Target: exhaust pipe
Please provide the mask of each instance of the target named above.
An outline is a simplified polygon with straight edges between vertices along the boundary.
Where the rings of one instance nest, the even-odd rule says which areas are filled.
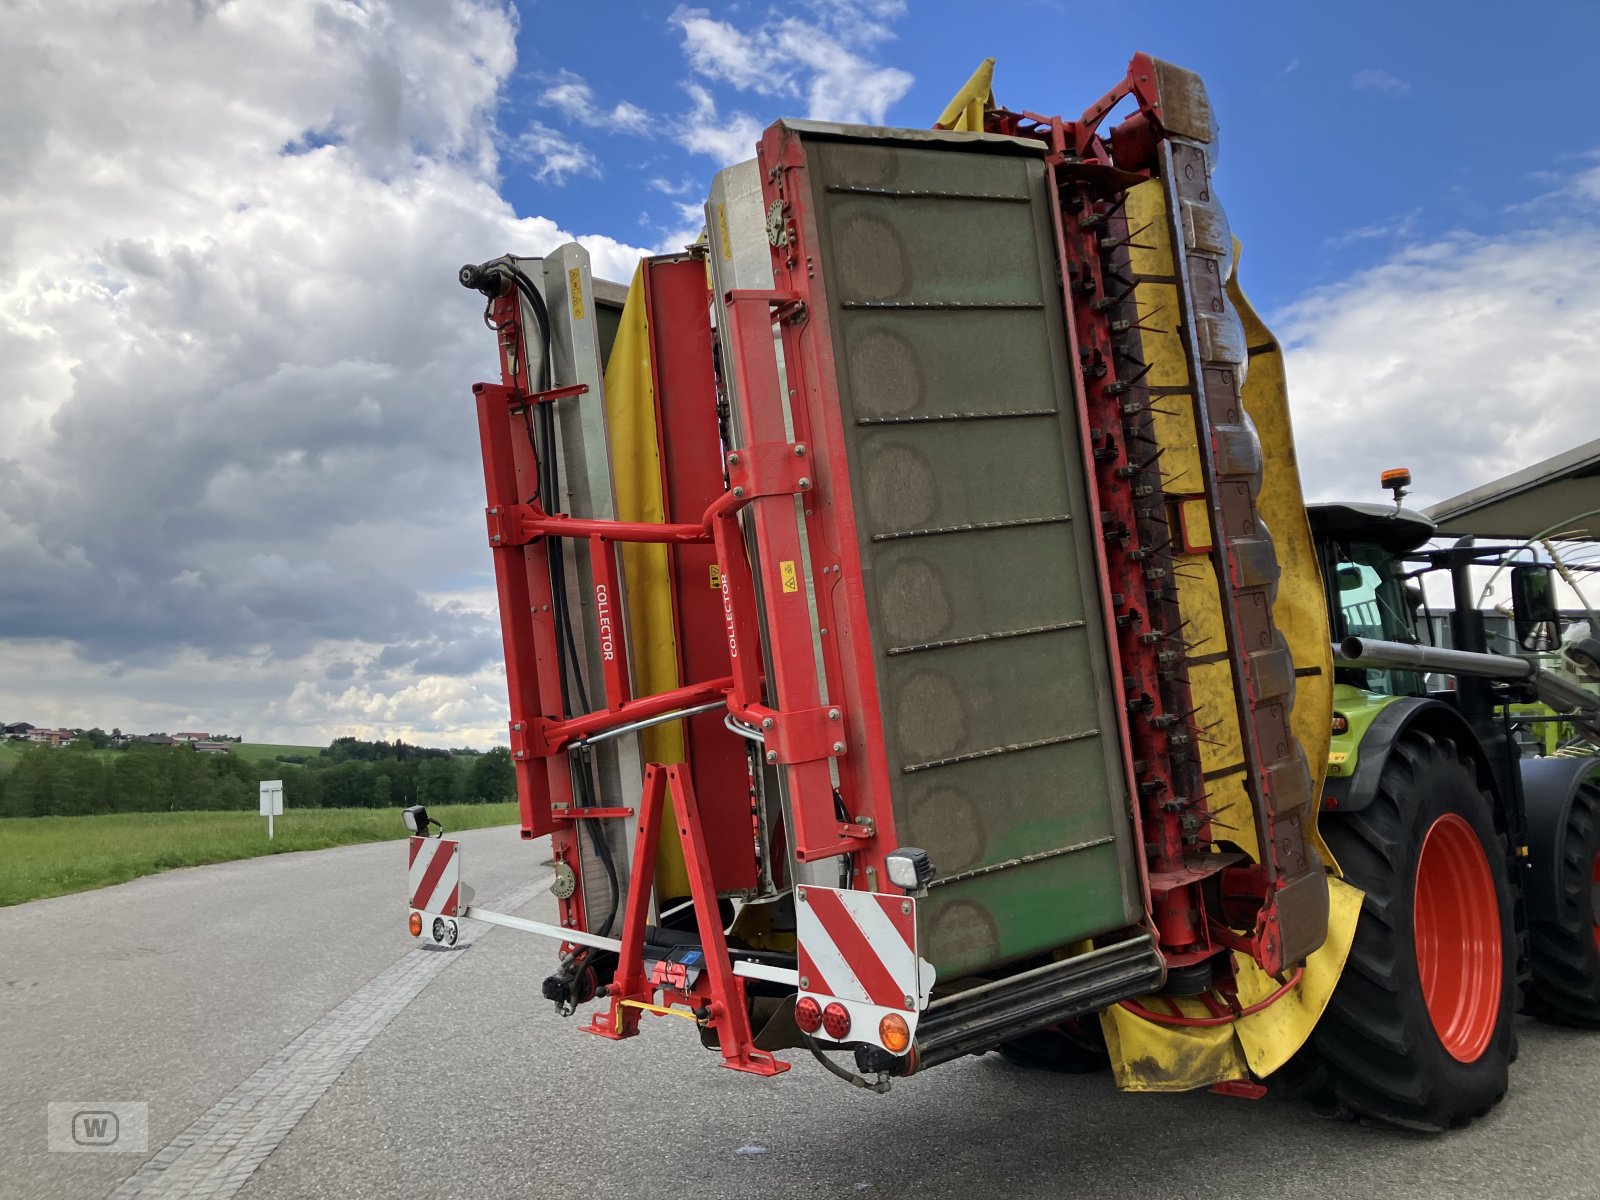
[[[1578,723],[1594,733],[1600,733],[1600,697],[1560,676],[1540,670],[1529,660],[1505,655],[1480,653],[1349,636],[1334,647],[1336,660],[1363,667],[1412,669],[1484,678],[1529,682],[1541,701],[1560,713],[1574,715]]]
[[[1351,636],[1334,646],[1335,658],[1360,667],[1414,669],[1457,675],[1508,680],[1529,679],[1537,669],[1528,661],[1503,655],[1480,653]]]

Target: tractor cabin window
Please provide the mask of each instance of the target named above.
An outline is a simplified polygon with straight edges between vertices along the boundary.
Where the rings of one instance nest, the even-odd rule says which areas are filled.
[[[1415,630],[1415,608],[1403,575],[1403,568],[1389,551],[1373,543],[1353,542],[1343,548],[1343,554],[1336,564],[1338,637],[1354,636],[1414,644],[1419,640]],[[1364,689],[1386,695],[1419,695],[1425,690],[1420,674],[1416,671],[1373,669],[1341,669],[1340,676]]]

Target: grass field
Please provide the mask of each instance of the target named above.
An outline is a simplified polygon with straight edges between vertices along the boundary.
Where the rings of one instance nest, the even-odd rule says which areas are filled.
[[[241,758],[252,761],[272,761],[281,756],[302,756],[315,759],[324,747],[255,743],[240,743],[230,745],[230,752]]]
[[[0,740],[0,771],[13,766],[27,750],[33,748],[33,744]],[[87,753],[104,760],[111,760],[121,752],[114,749],[91,750],[78,747],[73,747],[63,751],[78,754]]]
[[[265,819],[253,812],[191,812],[0,819],[0,906],[105,886],[166,870],[291,851],[322,849],[340,845],[394,839],[405,835],[398,809],[326,809],[290,812],[276,819],[275,840],[267,841]],[[517,822],[516,803],[443,806],[430,812],[449,832]]]

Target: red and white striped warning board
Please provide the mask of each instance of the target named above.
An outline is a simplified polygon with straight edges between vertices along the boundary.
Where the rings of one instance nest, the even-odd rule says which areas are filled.
[[[898,1012],[914,1030],[917,1013],[925,1007],[935,972],[918,957],[915,904],[909,897],[805,885],[797,891],[797,934],[799,994],[815,996],[819,1002],[837,1000],[852,1010],[853,1026],[864,1034],[875,1030],[884,1011]],[[875,1040],[869,1035],[857,1040]]]
[[[460,876],[460,862],[459,843],[444,839],[413,836],[410,840],[409,891],[411,908],[431,913],[454,917],[458,915]]]

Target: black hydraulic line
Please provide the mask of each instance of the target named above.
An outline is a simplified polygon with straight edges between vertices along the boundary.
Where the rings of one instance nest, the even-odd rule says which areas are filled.
[[[856,1087],[882,1094],[890,1090],[893,1082],[886,1076],[882,1076],[876,1081],[871,1081],[838,1065],[825,1055],[812,1037],[802,1029],[800,1035],[813,1056],[831,1073]]]

